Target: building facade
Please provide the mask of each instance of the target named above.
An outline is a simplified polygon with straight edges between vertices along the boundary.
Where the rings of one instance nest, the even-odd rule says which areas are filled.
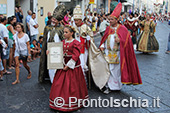
[[[45,26],[45,17],[46,17],[48,12],[50,12],[52,13],[55,8],[56,7],[60,4],[65,4],[69,10],[73,11],[74,7],[79,4],[81,6],[83,14],[84,14],[85,10],[87,7],[89,3],[89,0],[70,0],[67,2],[61,2],[61,0],[4,0],[0,0],[0,14],[2,14],[8,17],[9,17],[15,14],[15,6],[21,6],[21,7],[23,11],[24,18],[23,21],[24,25],[26,25],[25,23],[25,19],[27,15],[27,11],[30,10],[31,10],[36,13],[37,18],[36,18],[38,22],[39,26],[39,31],[40,35],[42,34]],[[95,6],[91,5],[91,9]],[[95,0],[95,3],[97,3],[97,0]],[[63,1],[65,0],[62,0]]]

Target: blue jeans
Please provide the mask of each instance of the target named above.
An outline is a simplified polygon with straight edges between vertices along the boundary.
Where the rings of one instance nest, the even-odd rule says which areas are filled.
[[[9,59],[10,48],[8,46],[6,50],[6,55],[2,54],[4,53],[1,54],[2,58],[2,60],[7,59]]]
[[[0,62],[0,71],[3,71],[4,69],[2,62],[2,59]]]
[[[31,44],[34,39],[37,40],[37,35],[33,35],[32,37],[31,35]]]

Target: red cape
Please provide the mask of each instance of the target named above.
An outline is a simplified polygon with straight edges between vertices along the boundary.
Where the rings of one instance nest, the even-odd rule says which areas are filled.
[[[117,31],[118,36],[120,39],[120,55],[121,71],[121,82],[124,84],[142,84],[142,82],[138,66],[136,58],[134,51],[133,45],[132,41],[130,37],[130,34],[127,29],[124,25],[119,25],[119,28],[118,26],[116,33]],[[114,32],[110,27],[109,25],[106,29],[104,36],[103,36],[99,47],[103,44],[108,37],[109,34],[113,34]]]

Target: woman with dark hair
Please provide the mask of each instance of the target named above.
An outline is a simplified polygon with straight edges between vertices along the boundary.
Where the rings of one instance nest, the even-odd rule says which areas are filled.
[[[18,33],[14,35],[15,45],[15,54],[14,54],[16,66],[15,68],[16,76],[16,80],[12,83],[13,85],[21,82],[19,80],[19,75],[20,71],[19,66],[20,65],[19,60],[22,60],[23,62],[24,67],[25,67],[28,72],[27,80],[28,79],[32,78],[31,77],[31,72],[30,68],[27,64],[27,58],[31,59],[30,49],[30,45],[29,40],[30,42],[29,36],[25,33],[24,32],[24,25],[21,23],[17,23],[16,29],[18,32]]]
[[[9,69],[16,69],[12,66],[13,58],[13,45],[14,41],[13,36],[15,33],[13,25],[15,22],[15,21],[13,17],[9,17],[8,20],[8,24],[7,22],[6,26],[9,32],[8,48],[9,47],[10,48],[9,59]]]
[[[63,42],[63,47],[64,61],[63,66],[64,64],[64,69],[57,69],[53,82],[50,93],[50,108],[55,109],[61,111],[69,112],[74,111],[82,107],[82,101],[72,104],[69,105],[70,97],[73,97],[80,100],[86,99],[88,98],[88,94],[86,84],[80,62],[79,56],[80,56],[81,45],[75,38],[74,40],[75,29],[70,26],[66,25],[66,26],[64,29],[64,34],[65,40],[61,41]],[[64,99],[65,103],[62,107],[57,107],[55,103],[55,101],[57,97],[61,97]],[[71,99],[72,102],[76,100],[73,99],[73,100]],[[47,55],[49,52],[51,51],[47,51]],[[59,101],[59,104],[61,104],[61,101]]]
[[[16,32],[16,28],[17,20],[16,16],[12,16],[13,20],[14,23],[12,24],[15,32]]]

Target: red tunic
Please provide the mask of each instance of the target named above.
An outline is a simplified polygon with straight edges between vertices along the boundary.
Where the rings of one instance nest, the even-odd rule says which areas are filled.
[[[137,20],[132,21],[126,20],[124,25],[127,29],[131,31],[132,33],[131,34],[133,38],[134,36],[135,38],[136,34],[135,32],[136,32],[138,28],[139,27],[135,26],[135,22],[136,24]]]
[[[130,34],[125,26],[121,25],[119,25],[119,28],[118,26],[116,33],[117,31],[118,36],[120,39],[120,58],[121,68],[120,66],[121,70],[121,82],[124,84],[142,84],[142,82],[138,66],[136,58],[133,47],[133,44],[130,37]],[[110,26],[109,25],[106,29],[104,36],[103,36],[99,47],[103,44],[108,37],[110,33],[111,34],[115,32],[110,28]]]
[[[65,71],[62,69],[58,69],[56,72],[51,89],[50,94],[50,108],[61,111],[70,112],[78,109],[83,106],[82,105],[80,106],[77,105],[77,103],[73,105],[72,104],[70,108],[69,105],[69,97],[75,97],[78,99],[87,99],[88,97],[88,93],[82,69],[80,65],[80,59],[79,59],[81,47],[80,43],[76,40],[75,40],[70,43],[66,43],[64,39],[63,43],[64,59],[65,65],[71,59],[75,61],[76,62],[74,70],[69,68],[69,70]],[[65,102],[63,106],[61,107],[59,107],[55,106],[54,101],[56,97],[61,97],[63,98]],[[59,103],[62,103],[62,101],[59,101]],[[72,101],[74,102],[75,100],[73,99]]]

